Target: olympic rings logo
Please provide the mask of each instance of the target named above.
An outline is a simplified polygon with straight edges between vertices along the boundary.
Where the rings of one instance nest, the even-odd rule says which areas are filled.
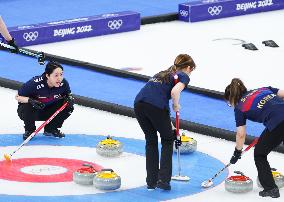
[[[108,27],[112,30],[118,29],[122,26],[123,22],[120,18],[119,20],[108,21]]]
[[[34,32],[25,33],[24,32],[23,37],[26,41],[35,41],[38,37],[39,33],[36,31]]]
[[[187,17],[188,15],[188,11],[184,10],[180,10],[180,12],[179,12],[182,17]]]
[[[222,6],[212,6],[214,7],[210,7],[208,8],[208,12],[211,16],[218,15],[220,14],[222,10]]]

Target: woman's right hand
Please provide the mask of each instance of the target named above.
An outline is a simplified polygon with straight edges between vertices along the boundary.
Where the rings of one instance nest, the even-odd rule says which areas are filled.
[[[180,111],[181,106],[179,105],[181,104],[173,104],[173,110],[176,112]]]

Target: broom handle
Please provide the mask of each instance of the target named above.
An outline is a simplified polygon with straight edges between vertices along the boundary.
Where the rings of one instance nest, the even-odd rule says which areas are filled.
[[[176,135],[178,140],[180,140],[179,129],[179,111],[177,111],[176,114]],[[180,177],[181,173],[181,169],[180,156],[180,148],[178,145],[177,149],[177,153],[178,167],[178,174]],[[175,86],[178,82],[178,77],[176,74],[174,77],[174,80]]]

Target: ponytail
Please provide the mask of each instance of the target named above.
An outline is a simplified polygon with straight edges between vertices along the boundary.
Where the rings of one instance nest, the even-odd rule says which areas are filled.
[[[197,67],[196,66],[193,60],[190,55],[185,54],[181,54],[177,56],[174,62],[174,66],[173,64],[171,67],[166,70],[160,72],[154,76],[163,82],[169,83],[170,79],[170,75],[171,75],[183,69],[188,67],[189,65],[192,70],[193,70]]]
[[[236,106],[239,101],[243,95],[247,92],[247,89],[241,80],[237,78],[233,78],[235,79],[232,79],[231,84],[230,84],[226,87],[224,96],[225,100],[229,101],[230,104],[234,106]]]

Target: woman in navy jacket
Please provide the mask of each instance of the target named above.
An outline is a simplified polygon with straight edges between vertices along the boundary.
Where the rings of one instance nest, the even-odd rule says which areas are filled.
[[[181,54],[176,57],[173,65],[169,69],[159,72],[150,79],[137,95],[134,102],[134,108],[137,120],[145,135],[146,143],[146,164],[147,176],[146,181],[148,190],[152,190],[157,187],[166,190],[171,190],[170,182],[172,174],[172,163],[173,143],[176,136],[173,131],[170,116],[169,100],[172,99],[173,103],[173,109],[176,113],[180,108],[179,100],[181,91],[187,86],[190,80],[189,75],[195,68],[195,64],[192,58],[186,54]],[[161,158],[159,162],[158,139],[157,132],[159,132],[162,146],[161,153]],[[178,75],[178,83],[175,85],[174,76]]]
[[[262,123],[266,127],[260,136],[254,150],[254,157],[255,163],[258,173],[259,180],[264,189],[263,191],[259,192],[259,195],[263,197],[269,196],[275,198],[280,197],[279,190],[275,183],[267,157],[270,152],[280,144],[284,139],[284,91],[271,87],[264,87],[248,91],[244,84],[240,79],[234,78],[225,90],[225,99],[230,106],[234,107],[235,118],[237,130],[236,137],[236,145],[235,150],[230,162],[234,164],[241,158],[242,150],[245,141],[246,133],[246,120]]]
[[[65,101],[69,102],[68,103],[67,107],[54,118],[50,123],[45,126],[44,131],[44,135],[48,136],[52,136],[61,138],[66,136],[58,129],[62,127],[63,122],[70,116],[73,111],[73,99],[69,85],[68,81],[63,78],[63,68],[58,62],[50,61],[46,66],[45,71],[42,75],[33,77],[32,79],[22,85],[17,94],[15,99],[19,102],[18,109],[18,115],[20,119],[24,121],[25,132],[23,135],[23,140],[30,136],[36,128],[35,121],[45,121],[58,109],[62,106]]]

